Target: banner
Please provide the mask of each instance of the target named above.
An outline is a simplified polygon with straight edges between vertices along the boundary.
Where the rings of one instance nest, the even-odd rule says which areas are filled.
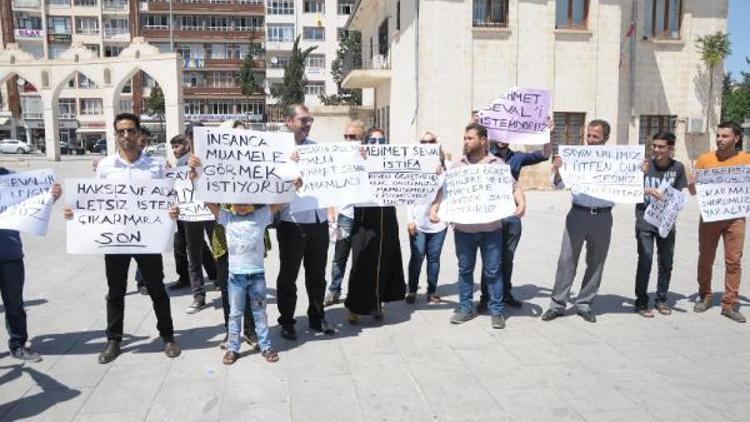
[[[478,111],[479,124],[488,129],[488,138],[511,144],[545,144],[550,142],[550,132],[548,126],[548,121],[550,105],[550,91],[544,90],[513,88],[510,92],[493,101],[490,105]]]
[[[361,145],[356,142],[343,142],[341,143],[306,145],[298,147],[299,160],[297,164],[301,174],[303,185],[297,192],[297,197],[289,204],[292,212],[368,202],[372,197],[370,191],[370,185],[364,160],[361,155],[360,150]]]
[[[55,182],[54,175],[51,169],[44,169],[31,171],[13,173],[0,176],[0,229],[15,230],[40,236],[46,236],[48,229],[51,210],[53,200],[48,191]]]
[[[559,153],[562,163],[560,174],[566,186],[570,188],[576,193],[582,193],[598,198],[615,202],[626,203],[643,203],[643,174],[641,167],[644,160],[644,145],[617,145],[581,146],[559,145]]]
[[[416,145],[412,144],[394,145],[366,145],[367,157],[365,161],[371,187],[372,196],[371,203],[360,205],[367,206],[413,205],[427,203],[432,201],[440,187],[438,170],[440,165],[440,152],[439,145],[433,144]]]
[[[176,205],[176,193],[173,188],[173,179],[143,179],[127,181],[112,181],[104,179],[67,179],[65,193],[68,206],[74,213],[72,220],[67,221],[67,252],[73,254],[142,254],[168,252],[172,246],[175,223],[168,215],[169,210]]]
[[[750,216],[750,166],[735,166],[733,167],[722,167],[696,170],[696,187],[702,221],[711,222]]]
[[[662,193],[663,199],[659,200],[652,198],[649,202],[649,204],[644,213],[644,220],[658,228],[659,234],[662,238],[666,238],[673,228],[679,214],[686,202],[686,198],[684,194],[667,184]]]
[[[177,197],[177,203],[179,210],[179,215],[178,219],[181,221],[195,222],[202,221],[212,221],[216,218],[207,207],[203,201],[196,200],[194,197],[194,189],[193,184],[189,177],[190,168],[187,165],[174,168],[166,169],[165,176],[174,181],[174,187]]]
[[[286,132],[263,132],[247,130],[220,128],[196,127],[194,131],[195,154],[200,158],[203,167],[199,169],[200,176],[195,182],[195,197],[205,202],[222,203],[270,204],[290,202],[294,194],[293,179],[297,174],[296,165],[288,163],[289,157],[295,148],[293,134]]]
[[[477,164],[464,166],[445,172],[445,181],[443,187],[443,195],[438,214],[441,220],[452,223],[467,224],[477,224],[493,222],[514,214],[516,206],[513,194],[513,179],[508,165],[488,164]]]

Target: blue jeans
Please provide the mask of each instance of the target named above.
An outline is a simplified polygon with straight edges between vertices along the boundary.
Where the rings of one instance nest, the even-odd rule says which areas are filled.
[[[271,345],[268,333],[268,327],[266,311],[266,285],[264,273],[246,274],[234,274],[230,272],[228,280],[228,287],[230,310],[228,324],[228,350],[239,353],[241,340],[242,318],[245,311],[246,301],[249,299],[255,325],[255,329],[261,351],[269,350]]]
[[[489,295],[488,306],[491,315],[496,316],[501,315],[503,310],[503,284],[501,267],[502,263],[502,228],[491,232],[469,233],[454,230],[455,247],[458,260],[459,312],[468,313],[472,312],[472,303],[474,283],[473,275],[476,262],[476,251],[480,250],[482,261],[482,277],[486,282]]]
[[[344,277],[346,266],[351,250],[351,233],[353,229],[354,220],[339,213],[337,220],[340,230],[343,232],[344,238],[337,240],[335,244],[334,255],[331,270],[331,283],[328,289],[331,293],[341,294],[341,289],[342,281]]]
[[[27,328],[26,313],[24,309],[23,296],[23,291],[25,272],[23,259],[19,259],[4,262],[0,262],[0,292],[4,308],[6,326],[9,338],[8,345],[11,351],[24,346],[28,338]]]
[[[658,254],[658,272],[656,298],[656,303],[662,302],[666,302],[671,279],[676,232],[674,227],[666,238],[662,238],[656,231],[650,230],[642,230],[636,229],[638,259],[636,275],[635,291],[636,297],[635,306],[640,308],[648,306],[648,294],[647,292],[652,265],[654,248],[654,243],[656,243]]]
[[[426,255],[427,259],[427,293],[432,294],[436,292],[440,268],[440,258],[447,231],[447,228],[439,232],[433,233],[425,233],[417,230],[414,236],[410,236],[410,241],[411,257],[409,263],[409,292],[413,293],[417,292],[422,264]]]

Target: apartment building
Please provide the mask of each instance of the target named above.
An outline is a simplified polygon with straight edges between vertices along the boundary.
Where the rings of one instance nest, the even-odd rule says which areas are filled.
[[[711,147],[712,132],[718,118],[720,94],[715,92],[709,104],[707,92],[708,76],[694,42],[698,36],[719,31],[726,32],[728,1],[670,0],[441,0],[427,1],[405,0],[360,0],[345,28],[362,32],[363,68],[351,70],[343,83],[346,88],[366,88],[374,91],[375,123],[389,130],[391,142],[413,142],[426,130],[433,131],[449,151],[460,155],[463,131],[473,111],[485,105],[513,86],[546,89],[552,91],[552,107],[555,124],[554,142],[558,144],[582,144],[586,122],[596,118],[607,119],[612,125],[612,144],[644,144],[657,130],[671,130],[677,133],[677,157],[687,161]],[[527,177],[538,176],[526,185],[546,186],[549,167],[535,166]]]

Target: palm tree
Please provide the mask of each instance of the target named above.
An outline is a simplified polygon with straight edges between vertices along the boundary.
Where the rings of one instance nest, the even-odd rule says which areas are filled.
[[[708,97],[706,103],[706,109],[707,129],[712,126],[712,117],[714,113],[711,112],[714,96],[714,87],[717,69],[721,66],[725,58],[731,54],[731,43],[727,34],[718,31],[713,34],[708,34],[698,37],[696,41],[697,47],[701,55],[701,58],[708,70],[709,75],[708,90]],[[706,130],[707,136],[710,130]]]

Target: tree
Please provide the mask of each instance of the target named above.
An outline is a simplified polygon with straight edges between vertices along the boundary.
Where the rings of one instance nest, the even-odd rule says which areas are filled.
[[[162,133],[164,132],[163,128],[165,111],[165,102],[163,92],[159,85],[157,83],[151,90],[149,97],[144,101],[146,111],[149,115],[158,117],[160,124]]]
[[[721,121],[730,121],[739,125],[743,123],[746,118],[750,118],[750,73],[741,71],[742,79],[735,83],[730,72],[725,75],[722,91],[722,100]],[[746,59],[746,61],[750,66],[750,60]]]
[[[248,52],[244,59],[239,72],[236,76],[237,82],[241,90],[242,95],[249,97],[255,95],[263,95],[262,81],[254,70],[255,61],[264,57],[265,51],[261,42],[258,41],[258,33],[254,29],[249,36],[249,47]]]
[[[304,50],[300,50],[299,46],[300,36],[297,36],[293,44],[292,53],[286,66],[283,79],[283,85],[276,87],[271,87],[271,95],[278,99],[280,104],[284,106],[297,103],[304,104],[306,79],[304,71],[306,59],[317,46],[309,47]]]
[[[320,95],[321,102],[326,105],[361,105],[362,101],[362,89],[346,89],[342,88],[342,83],[348,72],[352,69],[356,69],[361,68],[362,63],[361,48],[361,34],[356,31],[351,31],[346,36],[341,39],[336,55],[336,57],[332,63],[331,74],[337,86],[337,93],[329,96]]]
[[[707,127],[711,127],[712,123],[711,121],[714,92],[714,84],[717,69],[723,62],[726,57],[731,54],[731,43],[727,34],[717,31],[716,33],[703,35],[697,38],[696,43],[703,62],[708,70],[709,76],[706,106]]]

